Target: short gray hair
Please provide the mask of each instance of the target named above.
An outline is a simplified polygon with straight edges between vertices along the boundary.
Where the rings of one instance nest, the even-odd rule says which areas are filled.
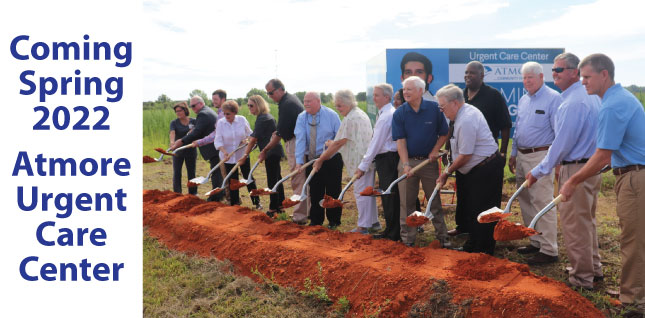
[[[569,52],[565,52],[558,55],[554,58],[554,62],[559,60],[563,60],[568,68],[577,69],[580,62],[579,58],[575,55],[574,54]]]
[[[607,70],[609,76],[612,81],[614,80],[614,65],[611,59],[607,56],[601,53],[595,53],[597,54],[592,54],[584,58],[579,64],[578,68],[582,69],[585,65],[590,65],[594,71],[594,72],[599,73],[603,70]]]
[[[340,90],[336,92],[334,96],[334,100],[340,102],[342,105],[349,106],[351,110],[352,108],[356,107],[357,103],[354,95],[350,90],[346,89],[342,90]]]
[[[314,97],[316,97],[318,101],[321,101],[320,93],[315,91],[309,91],[304,95],[311,94],[309,95],[314,95]]]
[[[449,84],[439,89],[436,93],[436,97],[439,98],[445,98],[447,102],[449,102],[455,100],[459,101],[460,103],[464,103],[464,98],[462,89],[453,84]]]
[[[527,73],[531,73],[536,75],[543,74],[543,69],[542,65],[538,63],[533,61],[529,61],[529,62],[524,63],[521,68],[521,72],[523,75]]]
[[[411,82],[413,83],[416,88],[421,89],[425,91],[426,84],[425,83],[422,79],[417,76],[412,76],[410,77],[409,77],[402,82],[402,84],[404,87],[406,83]]]
[[[387,83],[381,83],[374,86],[374,90],[378,88],[382,90],[384,95],[390,97],[390,100],[393,96],[393,86]]]

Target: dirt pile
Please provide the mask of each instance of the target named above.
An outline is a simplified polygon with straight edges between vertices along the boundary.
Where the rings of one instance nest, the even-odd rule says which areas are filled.
[[[589,301],[559,282],[532,274],[526,266],[484,255],[432,248],[409,248],[399,243],[376,239],[356,233],[342,233],[317,226],[305,227],[286,221],[275,222],[260,212],[246,208],[225,206],[221,204],[201,201],[197,197],[153,190],[144,191],[144,222],[150,233],[170,248],[207,257],[211,256],[232,261],[241,274],[259,279],[250,272],[257,269],[267,277],[273,277],[276,283],[302,290],[306,279],[316,280],[322,274],[329,296],[334,300],[346,295],[351,305],[350,315],[377,314],[382,317],[396,317],[407,316],[413,308],[442,293],[432,286],[446,285],[452,298],[446,300],[472,317],[599,317],[603,316]]]

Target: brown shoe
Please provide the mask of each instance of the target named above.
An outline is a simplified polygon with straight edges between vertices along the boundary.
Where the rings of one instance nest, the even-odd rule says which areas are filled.
[[[534,256],[527,260],[527,264],[532,265],[539,265],[553,263],[558,261],[558,256],[550,256],[540,252],[534,255]]]
[[[450,236],[456,236],[462,234],[468,234],[465,232],[463,232],[455,228],[456,229],[454,229],[447,231],[447,234]]]
[[[528,246],[519,247],[517,250],[518,253],[523,254],[528,254],[535,253],[540,251],[540,248],[535,247],[531,245],[526,245]]]

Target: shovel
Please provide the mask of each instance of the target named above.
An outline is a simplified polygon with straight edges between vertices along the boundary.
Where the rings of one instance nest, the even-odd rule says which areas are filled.
[[[304,184],[300,195],[296,194],[292,195],[289,199],[283,201],[283,208],[287,208],[295,205],[303,201],[307,198],[306,192],[307,186],[311,180],[316,171],[312,169]]]
[[[342,206],[343,203],[342,200],[345,193],[354,182],[357,178],[357,175],[354,175],[343,189],[340,194],[337,200],[336,201]],[[325,208],[323,205],[324,199],[323,199],[319,201],[319,205],[324,208]]]
[[[300,169],[296,169],[281,179],[276,183],[272,189],[267,188],[252,190],[252,192],[251,196],[265,195],[276,194],[277,192],[278,186],[290,178],[294,176],[299,173]],[[305,168],[311,165],[317,159],[315,159],[305,163],[301,168]]]
[[[205,196],[209,196],[213,194],[216,194],[224,190],[227,186],[226,187],[227,182],[230,178],[234,172],[236,172],[239,166],[239,162],[237,162],[230,171],[225,177],[221,186],[211,190],[205,194]],[[223,161],[227,161],[229,159],[227,159]]]
[[[525,181],[521,185],[511,197],[508,201],[504,211],[497,207],[493,207],[483,212],[478,215],[477,219],[479,223],[489,223],[494,222],[506,217],[510,214],[511,205],[514,200],[520,193],[528,184],[528,179]],[[495,216],[490,216],[494,213],[501,213]]]
[[[165,155],[174,156],[176,152],[183,150],[183,149],[192,148],[195,146],[191,143],[178,148],[171,152],[168,150],[164,150],[161,148],[155,148],[155,150],[163,155]]]
[[[206,177],[199,176],[190,180],[189,179],[188,185],[189,187],[194,186],[198,186],[207,182],[215,171],[220,167],[220,165],[227,161],[232,157],[234,153],[243,148],[246,147],[246,144],[242,144],[244,145],[241,145],[222,160],[215,166],[210,170]]]
[[[536,234],[540,233],[534,229],[540,218],[549,211],[562,200],[563,196],[560,194],[539,212],[535,216],[530,223],[528,227],[525,227],[518,223],[516,224],[504,224],[506,223],[511,223],[502,219],[495,228],[494,235],[495,240],[501,241],[504,240],[510,240],[519,239]],[[596,174],[600,174],[610,169],[609,165],[606,165]],[[507,229],[502,230],[503,225],[507,227]]]
[[[245,184],[243,185],[248,185],[254,182],[253,177],[252,175],[254,171],[258,166],[260,162],[259,159],[252,167],[248,175],[248,180],[243,178],[240,179],[239,182]]]
[[[441,188],[441,184],[436,184],[436,185],[431,195],[428,200],[425,213],[418,211],[413,212],[406,220],[406,224],[411,227],[420,226],[426,223],[434,218],[434,216],[431,211],[431,204],[434,198]],[[445,166],[445,171],[447,172],[450,165]]]
[[[394,186],[400,182],[407,178],[408,174],[403,174],[392,182],[389,186],[385,191],[378,189],[374,190],[371,196],[378,196],[387,195],[391,194],[391,191]],[[410,174],[412,174],[431,162],[431,160],[430,159],[426,159],[416,166],[410,170]],[[440,157],[444,155],[445,155],[445,153],[441,153]]]
[[[153,158],[149,156],[144,156],[144,163],[146,163],[159,162],[163,160],[164,154],[171,150],[170,149],[169,147],[168,149],[162,152],[159,158]],[[162,148],[157,148],[154,150],[159,151],[156,149],[160,149]]]

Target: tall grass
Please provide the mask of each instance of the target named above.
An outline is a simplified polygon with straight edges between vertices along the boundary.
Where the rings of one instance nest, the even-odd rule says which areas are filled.
[[[172,108],[154,109],[147,109],[143,110],[143,154],[148,155],[156,158],[159,154],[153,149],[159,147],[166,149],[169,145],[169,130],[170,122],[176,118],[175,112]],[[245,117],[253,130],[257,118],[251,114],[247,105],[245,104],[240,107],[238,114]],[[270,112],[275,119],[278,120],[278,106],[274,103],[269,104]],[[365,110],[366,106],[366,102],[359,102],[358,107]],[[332,102],[325,105],[336,111]],[[192,111],[189,117],[197,117]]]

